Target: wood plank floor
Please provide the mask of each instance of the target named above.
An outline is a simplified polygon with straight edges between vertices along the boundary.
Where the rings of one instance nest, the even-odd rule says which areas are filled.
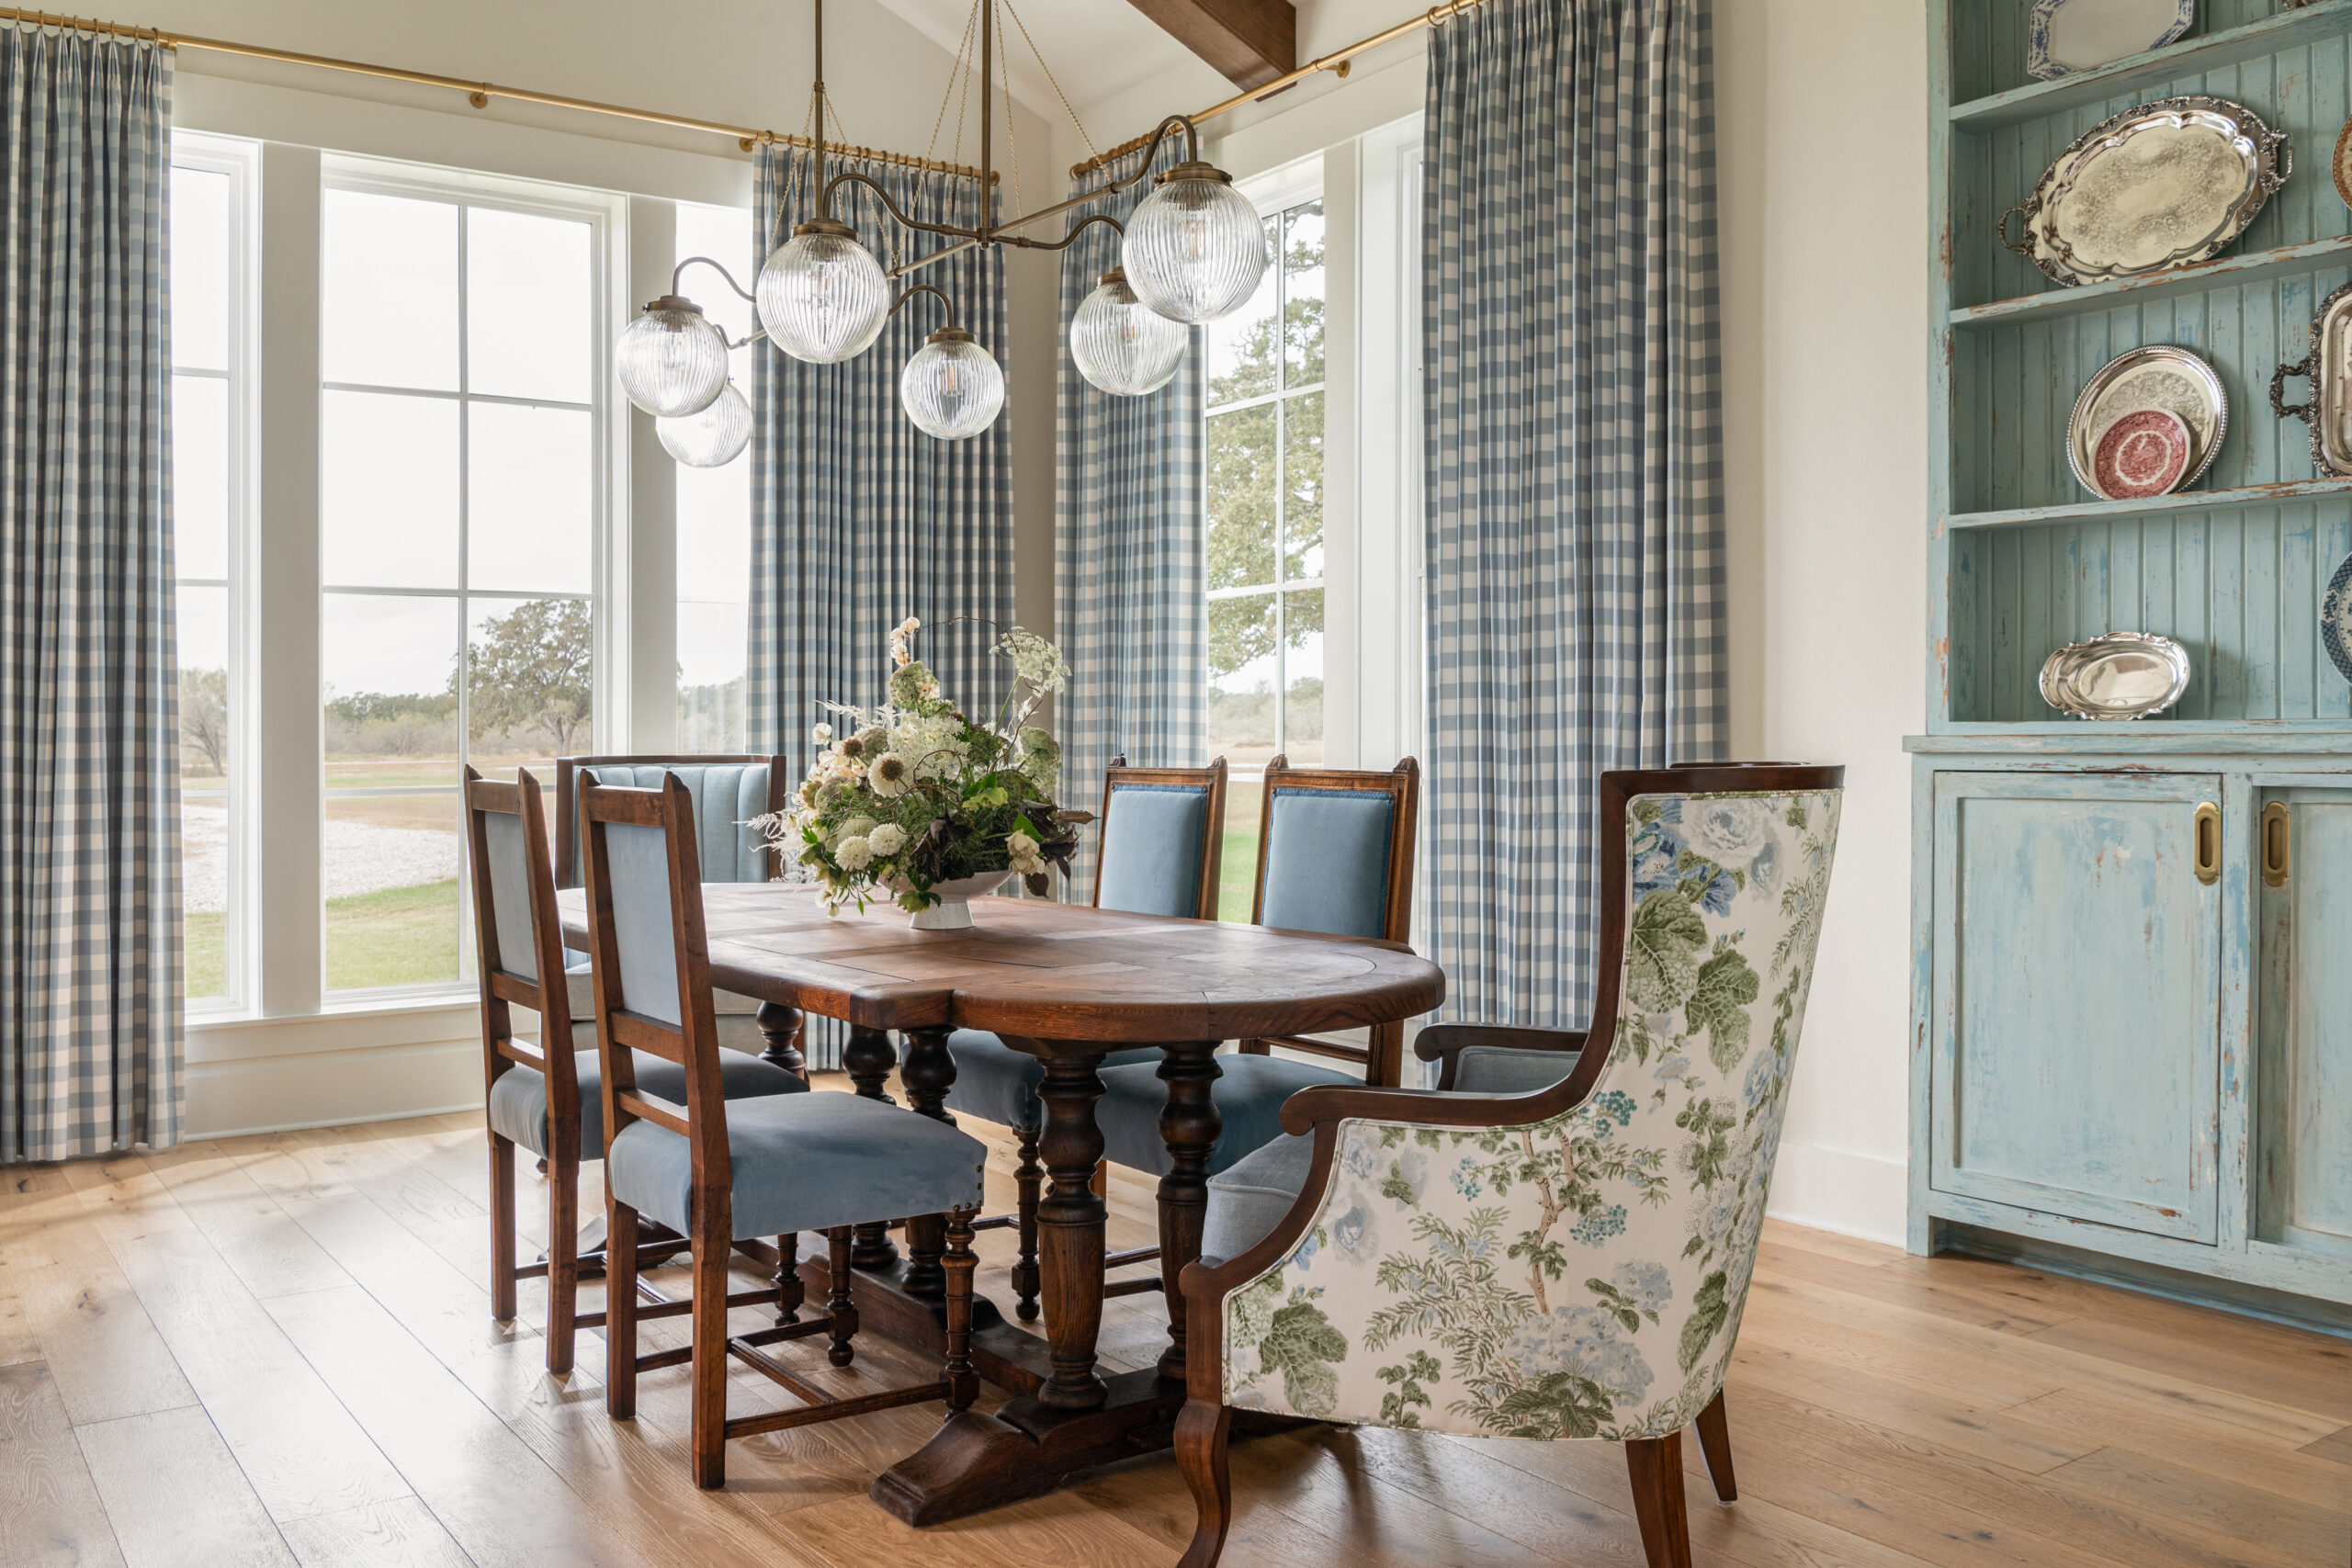
[[[1100,1472],[1056,1495],[916,1533],[865,1499],[871,1475],[923,1439],[938,1411],[923,1405],[730,1445],[729,1489],[702,1495],[686,1479],[684,1369],[646,1374],[635,1422],[612,1424],[601,1409],[601,1341],[582,1334],[579,1371],[560,1383],[543,1374],[540,1288],[526,1284],[521,1323],[492,1324],[484,1282],[486,1162],[478,1115],[197,1143],[161,1156],[7,1170],[0,1183],[0,1565],[707,1565],[1168,1568],[1191,1529],[1190,1498],[1165,1455]],[[1934,1259],[1776,1224],[1770,1227],[1728,1394],[1741,1500],[1718,1507],[1690,1452],[1695,1561],[1743,1568],[2346,1568],[2352,1563],[2352,1344],[1986,1262]],[[1515,1568],[1533,1561],[1642,1568],[1621,1450],[1608,1444],[1529,1444],[1324,1427],[1237,1448],[1233,1566]],[[1165,1330],[1151,1295],[1111,1303],[1102,1342],[1107,1362],[1136,1367],[1157,1356]],[[834,1374],[806,1344],[785,1350],[845,1392],[926,1376],[912,1355],[867,1335],[856,1367]],[[1120,1172],[1112,1182],[1114,1247],[1151,1238],[1151,1186]],[[1011,1235],[985,1235],[982,1285],[1003,1298]],[[738,1411],[786,1402],[747,1371],[732,1386]],[[534,1252],[544,1239],[537,1179],[526,1179],[523,1228]],[[992,1201],[1010,1201],[1009,1150],[991,1162]],[[658,1343],[678,1343],[674,1319],[646,1328]]]

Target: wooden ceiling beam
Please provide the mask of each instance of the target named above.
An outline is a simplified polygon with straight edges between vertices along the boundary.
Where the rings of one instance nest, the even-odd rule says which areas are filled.
[[[1130,0],[1136,7],[1244,91],[1265,85],[1296,69],[1295,12],[1291,0]]]

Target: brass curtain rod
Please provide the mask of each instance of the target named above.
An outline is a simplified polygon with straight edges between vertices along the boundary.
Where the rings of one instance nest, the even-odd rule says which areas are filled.
[[[1190,117],[1196,125],[1245,105],[1266,98],[1328,69],[1344,79],[1354,56],[1425,29],[1431,29],[1478,6],[1483,0],[1446,0],[1422,15],[1322,56],[1262,85],[1228,98]],[[1100,170],[1113,161],[1141,150],[1151,141],[1150,135],[1133,138],[1069,168],[1070,178],[1077,179]]]
[[[621,118],[733,139],[744,152],[764,144],[813,150],[812,139],[497,85],[265,47],[189,36],[103,21],[0,6],[0,20],[150,42],[166,50],[196,50],[383,79],[465,93],[475,108],[486,107],[492,98],[503,98],[551,107]],[[978,179],[978,169],[881,150],[828,143],[828,149],[842,156]]]

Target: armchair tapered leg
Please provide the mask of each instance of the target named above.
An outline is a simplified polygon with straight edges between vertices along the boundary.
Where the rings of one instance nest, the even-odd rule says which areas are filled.
[[[552,1375],[567,1375],[574,1365],[578,1278],[578,1233],[579,1161],[558,1156],[552,1161],[548,1196],[549,1228],[548,1289],[547,1368]]]
[[[1737,1495],[1724,1393],[1721,1389],[1698,1416],[1695,1424],[1700,1444],[1709,1474],[1719,1500],[1724,1503],[1736,1502]]]
[[[494,1132],[489,1134],[490,1176],[492,1305],[494,1321],[504,1323],[513,1321],[518,1313],[514,1250],[516,1245],[514,1144]]]
[[[605,1330],[606,1344],[605,1404],[609,1417],[628,1420],[634,1417],[637,1377],[637,1249],[628,1243],[637,1235],[637,1211],[607,1196],[606,1322]],[[621,1238],[616,1245],[609,1238]]]
[[[1023,1321],[1034,1321],[1039,1316],[1042,1282],[1038,1256],[1038,1213],[1046,1173],[1039,1157],[1040,1126],[1033,1124],[1017,1129],[1019,1163],[1016,1168],[1018,1258],[1011,1272],[1011,1282],[1017,1298],[1016,1314]]]
[[[1220,1404],[1196,1397],[1188,1400],[1179,1416],[1173,1442],[1179,1467],[1189,1486],[1196,1505],[1196,1529],[1178,1568],[1216,1568],[1232,1520],[1228,1455],[1232,1409]]]
[[[1691,1568],[1681,1461],[1680,1434],[1677,1432],[1661,1438],[1632,1440],[1625,1445],[1634,1500],[1649,1568]]]

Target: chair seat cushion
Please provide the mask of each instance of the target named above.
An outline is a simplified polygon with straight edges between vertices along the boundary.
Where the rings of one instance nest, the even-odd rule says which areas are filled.
[[[1580,1052],[1485,1046],[1465,1047],[1458,1056],[1453,1088],[1459,1091],[1496,1095],[1528,1093],[1550,1087],[1566,1077],[1577,1067]]]
[[[960,1029],[950,1035],[947,1043],[956,1066],[956,1080],[945,1102],[951,1111],[1018,1130],[1040,1127],[1042,1103],[1037,1093],[1044,1071],[1042,1059],[1007,1046],[995,1033]],[[1155,1070],[1161,1052],[1149,1046],[1111,1053],[1104,1058],[1104,1067],[1146,1063]]]
[[[774,1235],[936,1213],[980,1203],[985,1145],[939,1121],[852,1094],[831,1091],[730,1103],[727,1114],[732,1187],[733,1239]],[[615,1136],[607,1156],[606,1184],[616,1200],[684,1235],[689,1227],[693,1170],[688,1138],[649,1121],[636,1121]]]
[[[548,1151],[548,1091],[544,1076],[537,1069],[514,1064],[496,1079],[488,1094],[490,1128],[543,1157]],[[729,1100],[804,1092],[808,1086],[800,1077],[739,1051],[720,1052],[722,1091]],[[604,1157],[600,1056],[594,1048],[575,1051],[582,1118],[581,1157],[586,1161]],[[683,1104],[686,1080],[682,1067],[642,1051],[633,1053],[638,1083],[649,1095]]]
[[[565,976],[571,1015],[574,1020],[594,1020],[593,964],[586,957],[567,952],[568,964]],[[755,1014],[762,1004],[759,999],[715,987],[713,991],[714,1012],[720,1017]]]
[[[1226,1170],[1283,1134],[1279,1121],[1282,1106],[1295,1091],[1318,1085],[1362,1087],[1361,1079],[1338,1071],[1275,1056],[1229,1054],[1216,1058],[1222,1073],[1212,1092],[1221,1118],[1222,1132],[1208,1166],[1211,1173]],[[1117,1165],[1165,1176],[1172,1167],[1158,1127],[1166,1095],[1155,1064],[1139,1064],[1103,1070],[1104,1095],[1097,1106],[1097,1119],[1105,1138],[1105,1157]]]
[[[1283,1134],[1209,1179],[1202,1252],[1203,1260],[1225,1261],[1238,1256],[1267,1235],[1292,1208],[1307,1178],[1312,1163],[1313,1137]]]

